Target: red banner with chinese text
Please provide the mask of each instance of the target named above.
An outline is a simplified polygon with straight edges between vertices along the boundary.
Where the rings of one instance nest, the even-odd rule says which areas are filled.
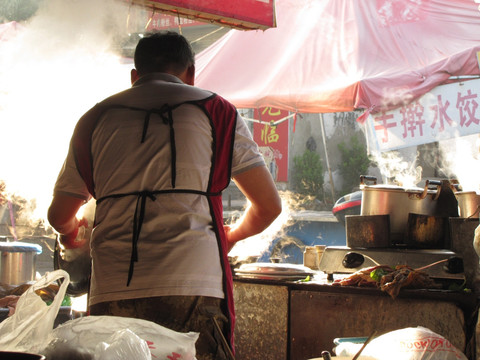
[[[260,29],[264,30],[276,26],[274,4],[274,0],[132,0],[132,3],[164,12],[205,22],[212,22],[222,26],[229,26],[235,28],[247,30],[250,29]]]
[[[204,26],[205,22],[198,21],[186,18],[180,17],[180,18],[175,16],[161,13],[156,13],[152,15],[152,16],[149,22],[146,31],[159,30],[164,30],[178,27],[179,26],[183,27]]]
[[[254,123],[253,133],[253,137],[264,157],[267,165],[275,181],[284,182],[288,182],[288,155],[289,133],[289,120],[279,121],[289,116],[288,111],[268,107],[254,110],[254,118],[259,120],[263,123]],[[277,121],[278,123],[274,125]]]

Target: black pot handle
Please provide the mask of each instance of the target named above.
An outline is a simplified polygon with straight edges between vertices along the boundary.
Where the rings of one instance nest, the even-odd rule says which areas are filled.
[[[361,175],[360,178],[360,185],[365,185],[365,180],[372,181],[375,186],[377,183],[377,178],[374,176],[365,175]]]

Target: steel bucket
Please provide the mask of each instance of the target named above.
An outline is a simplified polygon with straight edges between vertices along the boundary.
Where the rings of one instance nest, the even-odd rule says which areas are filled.
[[[42,250],[40,245],[21,242],[19,241],[4,241],[0,243],[0,282],[12,285],[20,285],[30,281],[35,280],[36,270],[36,258],[37,254],[41,254]]]
[[[459,212],[459,216],[463,218],[468,218],[472,217],[479,218],[480,195],[473,191],[461,191],[455,193],[458,203]]]

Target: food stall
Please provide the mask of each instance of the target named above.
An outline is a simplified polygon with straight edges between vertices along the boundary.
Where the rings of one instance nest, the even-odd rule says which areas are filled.
[[[263,358],[268,359],[308,359],[318,357],[326,350],[333,354],[334,339],[342,337],[364,337],[370,335],[375,329],[380,334],[407,327],[423,326],[445,337],[457,348],[472,351],[471,336],[472,326],[470,317],[474,311],[476,298],[473,294],[438,292],[426,290],[405,290],[394,300],[378,289],[334,286],[330,283],[302,282],[246,279],[241,277],[234,280],[237,318],[236,323],[236,352],[239,359]]]
[[[361,215],[350,215],[346,217],[347,237],[345,246],[328,246],[318,256],[316,264],[310,268],[293,264],[244,263],[235,269],[234,284],[237,316],[236,335],[236,347],[239,358],[256,358],[261,354],[268,359],[307,359],[319,357],[323,351],[334,352],[334,339],[346,337],[367,337],[375,330],[378,335],[402,328],[422,326],[444,337],[470,359],[476,359],[476,337],[475,332],[478,301],[479,259],[473,244],[475,230],[479,224],[478,217],[469,217],[458,211],[456,200],[449,209],[439,195],[455,200],[455,191],[445,186],[435,185],[433,190],[427,187],[426,197],[421,199],[422,190],[415,194],[421,198],[412,197],[412,191],[401,190],[403,196],[416,207],[417,214],[408,213],[408,206],[397,206],[388,210],[377,207],[382,214],[366,214],[374,210],[366,205]],[[418,222],[418,215],[427,221],[422,224],[434,223],[433,227],[415,232],[410,231]],[[383,280],[373,280],[373,272],[385,268],[391,276],[389,280],[383,275]],[[377,220],[380,215],[387,229],[380,232],[382,223]],[[430,206],[423,207],[419,202],[431,202]],[[361,231],[369,226],[375,231]],[[434,227],[441,227],[441,231],[436,231]],[[398,220],[399,226],[392,226]],[[364,188],[364,192],[372,189]]]
[[[234,30],[197,56],[197,85],[217,92],[240,108],[255,109],[269,106],[294,113],[330,113],[365,110],[359,120],[372,126],[391,125],[388,121],[369,124],[368,115],[408,104],[442,84],[458,80],[463,76],[477,77],[480,73],[477,56],[479,41],[471,36],[480,29],[478,6],[470,1],[438,2],[396,2],[380,1],[360,5],[354,0],[327,2],[309,1],[305,4],[286,0],[277,2],[277,28],[261,33],[244,33]],[[346,223],[346,246],[326,247],[318,270],[321,274],[309,275],[310,281],[266,277],[261,268],[255,274],[236,273],[234,280],[237,315],[236,332],[236,349],[238,358],[304,359],[318,358],[324,350],[333,351],[333,338],[359,336],[366,337],[375,329],[381,333],[408,326],[424,326],[443,335],[471,359],[476,359],[475,330],[477,314],[477,298],[478,256],[473,247],[474,231],[478,224],[478,216],[418,212],[426,209],[433,198],[427,188],[425,208],[394,214],[372,207]],[[417,269],[435,263],[439,264],[428,268],[428,275],[442,284],[441,288],[402,289],[394,299],[377,287],[361,287],[357,285],[334,286],[334,280],[350,276],[365,267],[377,266],[375,262],[385,265],[407,265]],[[385,190],[382,195],[407,198],[411,195],[404,189]],[[460,258],[464,269],[460,272],[444,272],[444,266],[455,263]],[[413,115],[399,120],[399,126],[417,118]],[[448,285],[457,286],[465,281],[462,290],[450,290]],[[227,83],[218,73],[231,74]],[[396,198],[397,210],[407,210]],[[372,195],[381,195],[376,188]],[[433,237],[434,233],[446,235]]]
[[[443,225],[448,218],[449,240],[441,239],[442,245],[431,248],[412,249],[409,243],[399,243],[396,232],[394,243],[382,238],[363,238],[364,243],[353,243],[354,239],[347,236],[347,247],[327,247],[314,271],[306,270],[303,274],[287,273],[265,276],[263,267],[254,272],[237,272],[234,281],[234,292],[237,312],[236,347],[238,359],[270,358],[275,359],[303,359],[317,357],[325,350],[333,352],[333,339],[338,337],[367,336],[374,330],[385,332],[403,327],[422,325],[445,336],[450,342],[473,358],[475,353],[473,332],[477,303],[475,282],[478,271],[478,258],[472,244],[474,230],[478,224],[478,218],[468,219],[446,216],[441,216]],[[368,258],[374,259],[381,264],[397,265],[402,264],[420,268],[439,261],[448,261],[451,257],[463,259],[464,269],[451,273],[443,270],[443,266],[430,268],[428,275],[442,284],[442,288],[425,288],[401,289],[395,298],[376,287],[364,287],[356,285],[335,285],[336,280],[348,278],[365,267],[375,266]],[[295,95],[307,100],[303,111],[349,111],[362,102],[358,100],[355,104],[344,104],[344,99],[362,87],[356,83],[346,85],[337,99],[339,103],[330,108],[322,107],[331,100],[328,90],[321,99],[312,99],[301,92]],[[246,91],[242,83],[231,81],[236,88],[257,98],[266,99],[265,93]],[[469,292],[463,289],[451,290],[445,284],[457,285],[465,276],[466,288],[474,290]],[[364,214],[360,215],[364,224],[370,224],[371,217],[384,214]],[[295,99],[286,107],[293,111],[300,111],[299,102]],[[249,71],[235,71],[228,74],[239,73],[244,81],[251,81],[253,76],[244,76]],[[298,18],[306,24],[319,23],[317,18],[311,22],[305,13]],[[364,245],[371,240],[379,240],[383,247]],[[252,51],[245,51],[246,56],[251,57],[257,67],[262,62],[252,58]],[[218,73],[216,62],[208,58],[217,78]],[[299,54],[295,51],[289,51],[295,61],[299,62]],[[262,51],[271,54],[271,46],[260,47]],[[285,104],[284,99],[270,100],[277,105]],[[305,72],[297,71],[303,79],[310,77]],[[304,35],[308,32],[287,30],[291,33]],[[205,73],[200,72],[200,82],[205,80]],[[277,76],[290,86],[285,80],[290,76]],[[380,257],[386,253],[393,261]],[[314,103],[319,104],[320,108],[308,107]],[[429,214],[419,214],[435,218],[440,216]],[[307,93],[314,93],[310,88],[304,87]],[[351,228],[354,221],[353,217],[347,226]],[[205,56],[219,50],[218,46]],[[391,53],[398,60],[399,54]],[[348,263],[350,257],[354,260],[352,264]],[[78,278],[82,286],[84,278]],[[254,107],[260,103],[249,103]],[[348,266],[343,265],[344,259]],[[268,44],[278,44],[273,41]],[[312,50],[310,46],[303,47]],[[302,81],[299,86],[305,85]]]

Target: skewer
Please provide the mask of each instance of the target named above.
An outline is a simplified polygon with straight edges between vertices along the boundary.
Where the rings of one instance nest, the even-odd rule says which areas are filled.
[[[353,360],[359,359],[358,358],[363,351],[364,349],[371,340],[373,339],[377,332],[375,329],[366,340],[360,349],[355,355],[352,359]]]
[[[441,263],[448,262],[448,259],[445,259],[438,261],[428,265],[415,269],[415,271],[420,271],[431,267]]]
[[[212,317],[213,322],[216,329],[219,334],[221,340],[223,344],[226,351],[227,351],[227,355],[229,358],[229,360],[235,360],[235,358],[231,349],[227,341],[224,336],[222,331],[215,317]]]

